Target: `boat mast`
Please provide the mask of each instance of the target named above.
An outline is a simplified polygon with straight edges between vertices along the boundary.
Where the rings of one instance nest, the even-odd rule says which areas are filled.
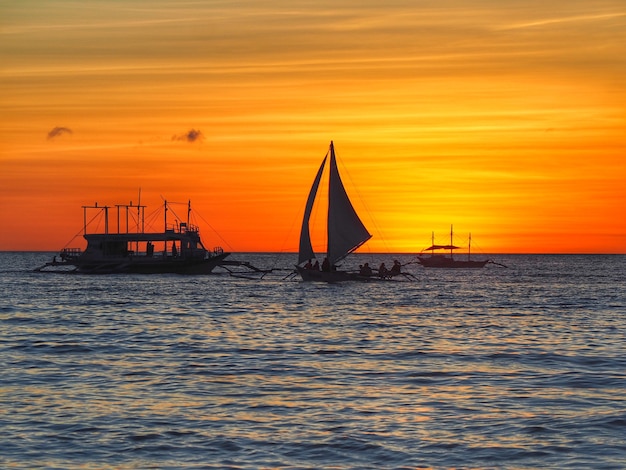
[[[137,215],[138,233],[139,231],[139,227],[140,221],[139,223],[140,217],[140,212],[141,214],[141,232],[139,233],[144,233],[144,228],[145,211],[141,211],[141,188],[139,188],[138,196]]]
[[[190,225],[189,226],[190,222],[191,204],[191,203],[190,199],[189,201],[188,199],[187,219],[187,229],[189,229]]]
[[[468,249],[468,261],[470,260],[471,250],[471,233],[469,234]]]
[[[452,260],[453,256],[453,226],[451,223],[450,238],[450,257]]]
[[[167,213],[168,209],[167,204],[167,200],[164,199],[164,233],[167,233]],[[167,257],[167,252],[168,248],[167,243],[167,236],[165,236],[164,247],[164,257]],[[174,241],[173,244],[172,248],[175,246],[174,245]],[[172,253],[174,250],[172,249],[172,250]]]
[[[167,232],[167,210],[168,212],[167,204],[167,200],[164,200],[164,232]]]
[[[435,244],[435,238],[434,231],[432,231],[431,238],[431,256],[435,255],[434,254]]]

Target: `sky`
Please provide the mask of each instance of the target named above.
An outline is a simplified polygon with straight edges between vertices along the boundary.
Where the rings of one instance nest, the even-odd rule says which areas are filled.
[[[82,245],[83,205],[137,203],[139,191],[149,213],[167,200],[192,202],[206,246],[220,245],[231,251],[297,251],[300,225],[308,190],[332,139],[345,183],[354,205],[373,237],[360,251],[416,253],[430,245],[433,231],[437,241],[446,242],[453,224],[458,245],[471,233],[473,250],[488,253],[626,253],[626,4],[621,0],[506,0],[279,1],[45,0],[0,1],[0,250],[51,250]],[[315,231],[316,248],[324,244],[323,235]]]

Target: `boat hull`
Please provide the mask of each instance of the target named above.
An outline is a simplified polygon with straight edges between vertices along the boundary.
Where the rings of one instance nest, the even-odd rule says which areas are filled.
[[[433,256],[429,257],[418,257],[418,261],[422,266],[432,268],[483,268],[488,262],[488,260],[457,260],[443,256]]]
[[[394,280],[390,277],[382,277],[375,275],[367,276],[354,272],[341,271],[337,270],[333,271],[322,271],[311,269],[306,269],[300,266],[296,266],[296,270],[301,276],[303,281],[310,282],[325,282],[329,283],[348,282],[352,281],[363,282],[389,281]]]
[[[219,266],[230,253],[221,253],[206,259],[172,259],[138,258],[134,259],[130,257],[110,259],[90,260],[86,260],[76,259],[73,263],[76,267],[76,272],[87,274],[163,274],[171,273],[174,274],[211,274],[215,267]]]

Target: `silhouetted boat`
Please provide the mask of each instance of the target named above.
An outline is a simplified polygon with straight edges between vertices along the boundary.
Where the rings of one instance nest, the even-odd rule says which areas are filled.
[[[450,238],[450,245],[438,245],[434,243],[434,232],[432,236],[432,246],[422,251],[431,253],[427,256],[423,254],[418,256],[418,261],[423,267],[440,268],[483,268],[490,260],[471,260],[471,235],[470,233],[468,246],[467,259],[455,259],[453,251],[461,248],[453,244],[453,229],[451,225]]]
[[[173,223],[168,223],[167,214],[171,210],[166,200],[164,206],[164,230],[160,232],[144,232],[144,218],[145,206],[139,204],[117,205],[117,232],[110,232],[109,227],[109,206],[83,206],[84,214],[83,236],[88,243],[84,252],[77,248],[64,248],[54,260],[36,270],[40,271],[49,268],[74,267],[75,272],[99,274],[124,273],[134,273],[153,274],[158,273],[203,274],[211,273],[215,267],[221,264],[231,264],[224,259],[230,255],[218,247],[210,251],[205,248],[201,240],[198,227],[190,223],[191,203],[187,203],[187,219],[184,223],[177,216]],[[87,210],[104,211],[104,231],[100,233],[87,233]],[[131,231],[129,225],[130,212],[136,209],[135,230]],[[125,215],[126,223],[125,232],[121,231],[120,215]]]
[[[338,170],[333,142],[331,141],[329,150],[323,160],[312,185],[307,200],[300,235],[298,263],[295,268],[304,281],[340,282],[349,281],[386,280],[400,273],[409,279],[409,274],[398,272],[391,273],[381,276],[375,272],[367,272],[363,270],[342,270],[337,267],[338,263],[370,239],[371,235],[360,219],[354,208],[344,187]],[[327,230],[327,252],[321,266],[311,264],[316,255],[312,247],[309,225],[310,219],[317,193],[327,161],[329,161]]]
[[[335,282],[359,279],[359,273],[355,272],[338,270],[335,265],[372,237],[360,219],[353,207],[343,185],[337,166],[333,142],[331,141],[329,150],[323,160],[310,190],[307,200],[301,229],[297,270],[304,281],[316,281]],[[329,160],[329,181],[327,227],[327,253],[320,269],[308,265],[309,261],[316,258],[311,242],[309,226],[310,217],[323,173],[327,160]]]

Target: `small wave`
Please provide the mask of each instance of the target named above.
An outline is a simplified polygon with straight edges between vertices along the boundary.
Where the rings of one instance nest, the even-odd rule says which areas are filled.
[[[130,435],[127,437],[130,441],[135,442],[142,442],[159,440],[163,438],[164,437],[160,434],[154,433],[149,433],[145,434],[140,434]]]

